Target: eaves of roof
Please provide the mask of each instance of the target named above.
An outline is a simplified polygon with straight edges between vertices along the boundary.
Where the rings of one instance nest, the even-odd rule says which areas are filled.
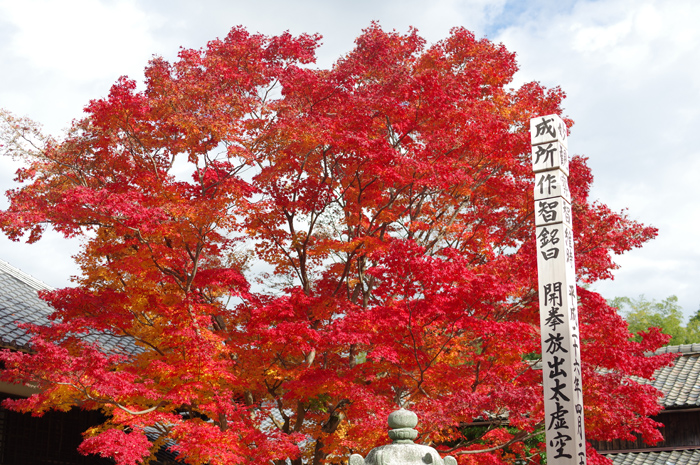
[[[678,465],[696,465],[700,463],[700,449],[686,450],[662,451],[611,454],[606,455],[607,458],[612,459],[614,465],[667,465],[671,464]]]
[[[48,316],[52,313],[52,308],[37,295],[40,290],[52,290],[51,287],[16,268],[0,259],[0,347],[26,351],[31,350],[30,342],[31,336],[23,329],[18,327],[17,323],[29,323],[37,325],[49,325],[51,321]],[[89,334],[83,338],[88,342],[97,343],[102,350],[107,353],[134,353],[140,350],[131,340],[104,333],[99,334]]]

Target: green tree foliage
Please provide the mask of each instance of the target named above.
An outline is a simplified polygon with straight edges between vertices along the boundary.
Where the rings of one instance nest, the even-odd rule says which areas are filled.
[[[695,313],[690,319],[686,327],[686,331],[689,336],[689,339],[687,343],[700,343],[700,308],[695,312]]]
[[[634,340],[641,340],[639,333],[653,327],[659,328],[665,334],[670,336],[669,345],[700,343],[700,310],[691,318],[687,325],[683,325],[684,319],[683,311],[676,296],[672,295],[660,301],[646,299],[644,295],[640,295],[637,299],[626,297],[616,297],[610,301],[611,306],[616,307],[627,321],[630,333],[635,334]]]

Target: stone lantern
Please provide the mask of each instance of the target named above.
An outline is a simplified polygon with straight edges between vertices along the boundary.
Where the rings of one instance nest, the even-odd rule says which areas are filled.
[[[372,449],[365,459],[360,454],[351,454],[348,465],[457,465],[456,458],[447,455],[443,460],[435,449],[426,445],[416,444],[412,441],[417,437],[418,433],[414,428],[418,422],[416,414],[403,408],[391,413],[388,418],[389,436],[394,443]]]

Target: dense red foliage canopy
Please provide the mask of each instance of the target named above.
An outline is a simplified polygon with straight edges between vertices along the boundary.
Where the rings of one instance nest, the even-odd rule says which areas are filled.
[[[114,457],[119,464],[137,463],[161,445],[172,447],[186,463],[337,463],[386,441],[386,415],[402,404],[419,413],[422,442],[435,444],[457,456],[460,463],[507,463],[540,450],[519,442],[543,430],[541,372],[534,365],[540,345],[529,129],[529,117],[560,112],[564,92],[534,83],[508,88],[517,69],[514,54],[459,27],[431,47],[415,32],[386,32],[374,23],[357,38],[355,48],[328,70],[312,67],[319,36],[255,36],[238,27],[201,50],[182,50],[174,64],[156,57],[147,67],[144,87],[124,77],[113,86],[108,97],[92,101],[62,141],[47,139],[36,148],[22,144],[36,131],[30,122],[3,114],[5,154],[26,156],[27,166],[17,173],[22,186],[8,193],[11,205],[0,214],[1,229],[12,239],[38,240],[46,227],[83,239],[76,286],[43,294],[56,310],[52,328],[35,328],[34,354],[4,353],[4,379],[38,382],[42,393],[7,405],[36,413],[75,406],[107,412],[108,422],[87,432],[81,450]],[[631,343],[625,322],[597,294],[579,287],[587,431],[590,439],[625,438],[638,431],[649,441],[660,438],[647,416],[657,411],[657,393],[628,379],[629,374],[648,377],[669,358],[643,356],[666,341],[658,332]],[[578,278],[582,284],[611,277],[612,257],[652,239],[656,232],[588,198],[592,177],[584,157],[573,157],[570,174]],[[136,351],[109,354],[83,336],[102,332],[127,340]],[[490,426],[476,437],[458,426],[481,421]]]

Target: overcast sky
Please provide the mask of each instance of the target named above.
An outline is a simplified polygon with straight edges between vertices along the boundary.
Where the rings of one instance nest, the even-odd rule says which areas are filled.
[[[42,123],[47,133],[59,135],[93,98],[105,97],[112,83],[122,74],[140,80],[146,63],[154,54],[173,60],[180,47],[200,48],[213,38],[225,36],[232,26],[243,25],[250,31],[273,35],[283,32],[323,34],[323,45],[318,53],[318,66],[326,67],[352,48],[354,38],[375,19],[385,28],[405,32],[412,25],[431,43],[446,37],[451,27],[462,26],[517,53],[520,69],[515,84],[536,80],[549,87],[560,86],[569,96],[564,102],[565,114],[575,120],[569,142],[569,152],[588,156],[595,178],[592,195],[615,210],[628,209],[628,216],[659,228],[659,238],[616,259],[620,266],[614,280],[593,286],[606,297],[643,295],[659,300],[676,294],[687,316],[700,309],[700,151],[695,140],[700,123],[700,4],[697,0],[604,0],[600,1],[532,0],[399,0],[272,0],[268,1],[100,0],[0,0],[0,107]],[[71,258],[79,245],[50,234],[36,245],[17,244],[0,237],[0,258],[54,287],[64,287],[78,270]],[[0,160],[0,191],[12,187],[13,167],[7,160]],[[3,197],[0,207],[8,205]]]

